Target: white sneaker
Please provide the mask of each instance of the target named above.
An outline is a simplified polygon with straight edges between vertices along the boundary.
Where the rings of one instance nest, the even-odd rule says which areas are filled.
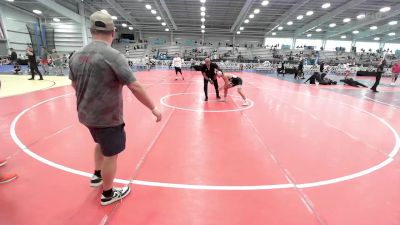
[[[102,193],[101,198],[101,205],[103,205],[103,206],[111,204],[125,197],[130,193],[130,189],[129,186],[125,186],[127,187],[117,188],[113,188],[113,193],[112,197],[105,197]]]
[[[102,178],[97,176],[93,174],[91,179],[90,182],[90,186],[93,187],[98,187],[102,185],[103,184],[103,180]]]
[[[243,102],[242,106],[249,106],[249,102],[247,100]]]

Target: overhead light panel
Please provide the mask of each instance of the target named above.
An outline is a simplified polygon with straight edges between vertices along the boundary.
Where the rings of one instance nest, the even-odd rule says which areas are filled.
[[[363,19],[367,16],[365,14],[361,14],[357,16],[357,19]]]
[[[237,31],[237,34],[241,34],[241,32],[239,31]]]
[[[330,3],[326,3],[321,6],[323,9],[326,9],[330,7],[332,5]]]
[[[244,23],[247,23],[245,24],[249,23],[249,21],[247,18],[245,21],[244,19]]]
[[[133,27],[130,27],[127,29],[132,30],[133,30]]]
[[[146,9],[151,10],[152,9],[151,5],[147,4],[145,5]]]
[[[294,22],[290,21],[286,23],[288,24],[286,25],[290,25],[289,26],[294,24],[292,23]]]
[[[201,3],[205,3],[207,1],[205,0],[200,0]]]
[[[156,14],[158,12],[155,10],[151,10],[151,12],[152,14]]]
[[[308,16],[310,16],[314,14],[314,12],[313,11],[309,11],[305,14]]]
[[[204,29],[205,29],[205,25],[201,25],[201,28]]]
[[[58,18],[53,18],[53,21],[56,22],[60,22],[60,19]]]
[[[203,5],[200,9],[202,12],[206,11],[206,9]]]
[[[348,38],[344,35],[340,37],[342,38],[340,39],[343,39]]]
[[[122,27],[127,27],[127,24],[123,23],[122,24],[121,23]]]
[[[161,23],[162,26],[166,26],[166,23],[164,22]]]
[[[317,32],[321,32],[323,30],[321,28],[317,28],[316,31]]]
[[[250,19],[254,18],[254,14],[250,14],[249,17]]]
[[[399,23],[396,21],[391,21],[387,24],[392,25],[397,25]]]
[[[260,8],[259,10],[258,8],[254,10],[254,14],[259,14],[260,12]]]
[[[356,30],[351,33],[355,34],[358,34],[359,32],[360,31]]]
[[[283,30],[283,27],[281,26],[277,28],[279,29],[277,30]]]
[[[117,20],[118,19],[117,16],[112,16],[110,17],[114,20]]]
[[[205,33],[205,30],[201,30],[202,33]]]
[[[43,13],[39,10],[34,9],[33,12],[34,13],[40,15]]]
[[[299,15],[298,17],[297,15],[297,20],[302,20],[303,19],[303,15]]]
[[[307,37],[311,37],[313,35],[311,34],[307,34]]]
[[[201,12],[201,16],[204,17],[206,15],[205,12]]]
[[[157,16],[156,19],[160,21],[162,18],[159,16]]]
[[[261,5],[263,6],[267,6],[269,3],[269,1],[262,1]]]
[[[201,22],[205,22],[205,18],[201,18]]]
[[[344,21],[342,22],[347,23],[351,21],[351,19],[350,18],[346,18],[342,20]]]
[[[381,38],[377,37],[373,39],[376,41],[379,41],[380,39]]]
[[[275,36],[276,34],[276,32],[273,32],[272,35]]]
[[[240,30],[243,31],[244,29],[244,27],[240,27]]]
[[[379,27],[375,26],[371,26],[370,28],[371,30],[375,30]]]
[[[379,11],[383,13],[386,12],[390,11],[392,9],[389,7],[384,7],[379,10]]]
[[[330,25],[329,23],[329,27],[334,28],[332,27],[336,27],[336,24],[335,23],[331,23]]]
[[[397,34],[394,32],[392,32],[387,35],[391,36],[395,36]]]

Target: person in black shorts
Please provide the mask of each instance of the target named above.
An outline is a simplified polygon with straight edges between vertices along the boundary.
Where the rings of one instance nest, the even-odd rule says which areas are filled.
[[[221,89],[224,89],[224,98],[219,101],[221,101],[225,102],[227,97],[228,89],[232,88],[233,87],[237,87],[237,90],[240,95],[244,101],[242,105],[244,106],[248,106],[249,104],[249,103],[246,97],[243,93],[242,90],[242,86],[243,82],[241,78],[235,75],[231,74],[226,74],[221,71],[218,71],[217,74],[218,77],[223,79],[225,84],[224,85]]]
[[[175,81],[176,80],[178,80],[178,73],[180,73],[183,81],[184,79],[181,68],[182,68],[182,61],[184,61],[180,58],[178,52],[174,58],[173,57],[172,63],[175,69],[176,75]]]
[[[96,145],[94,151],[94,173],[90,181],[90,186],[95,187],[102,186],[103,190],[100,201],[101,205],[107,205],[117,201],[127,196],[130,192],[130,186],[119,188],[113,187],[113,183],[116,173],[118,156],[125,149],[126,137],[124,128],[125,126],[123,115],[123,96],[122,91],[124,86],[127,86],[134,96],[144,105],[151,110],[152,114],[157,118],[156,122],[161,121],[161,113],[147,94],[143,87],[136,79],[128,64],[128,61],[122,53],[112,48],[111,45],[115,36],[115,27],[111,16],[100,11],[93,13],[90,17],[91,26],[90,29],[92,35],[93,41],[73,54],[69,62],[69,77],[72,81],[72,85],[76,93],[78,117],[80,122],[88,128]]]
[[[220,69],[219,68],[217,64],[210,62],[212,61],[208,58],[205,59],[205,64],[201,67],[201,71],[204,78],[204,85],[205,101],[208,101],[208,82],[209,82],[214,85],[216,93],[216,98],[219,99],[220,99],[218,83],[216,76],[216,71]]]

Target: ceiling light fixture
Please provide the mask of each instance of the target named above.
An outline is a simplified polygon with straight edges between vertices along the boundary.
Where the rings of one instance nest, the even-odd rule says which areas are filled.
[[[36,14],[41,15],[43,13],[39,10],[34,9],[33,12]]]
[[[350,18],[346,18],[342,20],[344,21],[342,22],[347,23],[351,21],[351,19]]]
[[[379,10],[379,11],[383,13],[386,12],[390,11],[392,9],[389,7],[384,7]]]
[[[326,3],[321,6],[323,9],[326,9],[330,7],[332,5],[330,3]]]
[[[263,6],[267,6],[269,3],[269,1],[265,1],[267,0],[263,1],[262,1],[261,5]]]

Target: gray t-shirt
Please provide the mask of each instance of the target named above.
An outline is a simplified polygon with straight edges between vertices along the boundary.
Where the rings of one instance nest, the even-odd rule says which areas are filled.
[[[76,83],[77,110],[79,119],[81,123],[89,127],[110,127],[117,126],[123,123],[123,101],[122,90],[123,86],[136,81],[136,79],[128,64],[127,59],[118,51],[112,48],[104,42],[97,41],[93,41],[82,49],[74,54],[71,58],[69,64],[70,71],[69,78]]]

